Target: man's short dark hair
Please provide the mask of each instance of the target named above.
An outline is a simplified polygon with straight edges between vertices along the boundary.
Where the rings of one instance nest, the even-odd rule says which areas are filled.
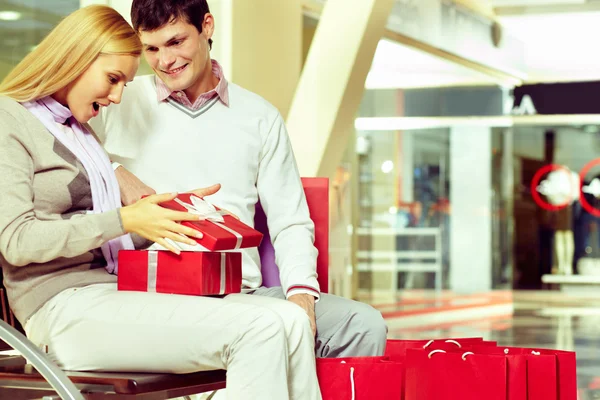
[[[200,34],[202,31],[202,25],[205,14],[210,12],[207,0],[133,0],[131,11],[131,18],[133,27],[137,32],[144,31],[153,31],[169,23],[174,19],[180,19],[195,26]],[[212,39],[209,39],[209,46],[212,50]]]

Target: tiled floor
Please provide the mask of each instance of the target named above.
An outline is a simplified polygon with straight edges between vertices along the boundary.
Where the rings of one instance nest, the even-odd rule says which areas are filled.
[[[600,290],[597,297],[577,297],[556,292],[513,292],[514,315],[477,316],[471,319],[467,314],[463,319],[441,324],[433,324],[429,321],[421,327],[413,325],[407,328],[402,328],[401,318],[387,314],[388,325],[395,327],[390,330],[390,337],[405,339],[417,338],[466,337],[482,336],[487,339],[497,341],[499,345],[527,347],[537,347],[576,351],[578,360],[578,385],[581,389],[580,400],[600,399]],[[473,307],[473,315],[477,315],[477,308]],[[400,302],[398,309],[403,309]]]

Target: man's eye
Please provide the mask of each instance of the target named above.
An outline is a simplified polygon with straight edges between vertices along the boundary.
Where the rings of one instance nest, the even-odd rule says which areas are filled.
[[[114,84],[118,83],[118,79],[114,77],[110,76],[109,79],[110,83],[113,84]]]
[[[145,49],[147,50],[145,51],[150,52],[156,52],[157,50],[157,49],[153,47],[150,47]]]
[[[175,41],[174,40],[173,45],[178,45],[182,43],[182,41],[180,40],[176,40],[178,41]]]

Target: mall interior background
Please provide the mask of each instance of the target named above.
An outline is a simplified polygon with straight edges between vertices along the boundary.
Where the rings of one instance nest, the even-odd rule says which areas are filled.
[[[534,211],[536,206],[526,188],[527,174],[549,162],[558,161],[575,171],[595,158],[593,152],[597,134],[596,124],[579,124],[575,115],[544,126],[544,119],[523,117],[516,123],[508,118],[520,105],[512,101],[514,87],[527,84],[529,40],[532,32],[512,29],[533,18],[529,13],[501,18],[490,16],[490,2],[456,2],[428,0],[393,2],[386,29],[376,48],[365,82],[353,129],[345,131],[347,145],[338,165],[330,174],[332,181],[332,284],[335,292],[349,297],[394,299],[404,289],[448,289],[459,292],[478,292],[494,289],[541,288],[541,275],[557,269],[556,254],[545,254],[534,242],[554,241],[552,223]],[[93,1],[63,0],[1,0],[0,5],[0,74],[1,78],[54,27],[61,17]],[[303,2],[301,46],[303,63],[307,57],[326,1]],[[577,262],[583,255],[590,257],[600,249],[578,239],[573,264],[578,273]],[[218,21],[228,2],[214,0],[210,3]],[[551,135],[556,160],[546,160],[545,147]],[[150,73],[144,64],[138,74]],[[123,9],[127,2],[112,2]],[[527,114],[536,114],[535,103],[532,108]],[[573,213],[571,205],[562,214]],[[222,49],[216,58],[226,56]],[[567,231],[573,232],[575,221]]]
[[[391,337],[480,334],[508,343],[550,345],[584,352],[597,341],[597,288],[600,283],[600,165],[594,164],[600,152],[600,58],[596,41],[600,34],[600,2],[593,0],[208,0],[217,21],[213,56],[223,64],[227,78],[256,92],[275,104],[286,118],[302,175],[330,177],[330,285],[332,293],[369,302],[382,310],[390,325]],[[0,79],[66,15],[83,5],[95,3],[111,5],[127,16],[131,0],[0,0]],[[592,384],[600,358],[585,354],[581,387]],[[138,74],[152,73],[144,63]]]
[[[522,29],[524,23],[551,24],[552,18],[571,19],[579,14],[571,10],[549,12],[540,7],[511,12],[517,3],[428,1],[394,1],[384,34],[378,42],[365,82],[353,128],[345,132],[347,143],[338,164],[329,175],[332,181],[332,236],[331,263],[333,291],[348,297],[393,299],[405,289],[433,289],[469,293],[498,289],[542,288],[542,275],[565,270],[559,265],[562,239],[567,247],[569,270],[581,275],[596,274],[595,256],[599,251],[596,218],[575,202],[559,212],[543,210],[534,200],[529,185],[534,174],[545,165],[557,163],[577,172],[595,158],[600,120],[593,113],[592,98],[579,100],[582,110],[574,109],[572,102],[561,101],[561,90],[549,90],[547,96],[554,96],[556,119],[537,111],[545,99],[536,80],[573,82],[571,91],[586,85],[593,74],[582,81],[580,62],[569,71],[554,63],[555,77],[530,52],[539,52],[539,33]],[[1,78],[56,25],[60,18],[81,6],[79,0],[1,0],[0,5],[0,74]],[[326,1],[302,1],[301,44],[302,62],[306,60]],[[210,3],[218,19],[227,2],[215,0]],[[579,17],[588,20],[595,11],[582,8]],[[138,73],[150,73],[145,64]],[[520,103],[524,94],[529,100]]]

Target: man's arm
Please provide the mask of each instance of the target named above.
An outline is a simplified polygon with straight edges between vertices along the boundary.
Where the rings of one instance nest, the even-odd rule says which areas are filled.
[[[136,176],[121,165],[116,165],[112,164],[114,168],[116,166],[115,173],[119,185],[122,204],[126,206],[134,203],[141,199],[144,196],[156,194],[156,191],[144,183]]]
[[[141,199],[144,196],[156,194],[155,190],[144,183],[119,163],[113,161],[112,165],[119,185],[120,191],[121,201],[124,206],[130,205]],[[109,111],[103,108],[98,116],[91,119],[87,127],[95,136],[100,143],[104,145],[107,139],[106,119]],[[109,157],[112,157],[109,151]]]
[[[276,263],[279,267],[282,287],[287,299],[297,304],[306,310],[314,327],[314,304],[320,297],[320,288],[317,280],[316,267],[317,250],[314,246],[314,225],[310,217],[302,185],[285,126],[282,118],[278,113],[264,141],[259,167],[257,186],[260,201],[267,217],[269,232],[274,246]]]

